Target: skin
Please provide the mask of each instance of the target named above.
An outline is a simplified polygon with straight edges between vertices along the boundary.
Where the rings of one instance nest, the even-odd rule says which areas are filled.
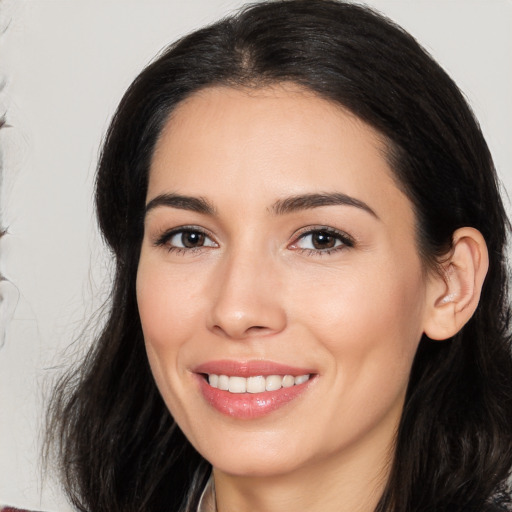
[[[150,171],[147,203],[162,194],[179,194],[206,199],[215,209],[214,215],[163,205],[148,210],[137,278],[137,296],[149,361],[158,387],[168,407],[188,439],[214,467],[218,511],[370,511],[376,505],[388,474],[394,435],[400,417],[411,366],[421,336],[431,320],[430,296],[442,290],[441,281],[429,279],[417,252],[414,215],[410,202],[397,186],[385,157],[385,147],[377,132],[343,109],[295,86],[285,85],[253,90],[214,87],[194,94],[174,111],[157,144]],[[304,394],[268,415],[255,419],[236,419],[217,412],[202,397],[193,370],[198,364],[221,359],[241,361],[263,359],[314,370],[316,376]],[[276,214],[272,205],[286,197],[316,193],[342,193],[365,203],[374,213],[352,205],[328,205]],[[328,228],[350,235],[353,245],[336,242],[335,252],[316,248],[303,228]],[[206,232],[205,245],[190,249],[173,247],[181,243],[181,234],[162,240],[163,234],[182,225]]]

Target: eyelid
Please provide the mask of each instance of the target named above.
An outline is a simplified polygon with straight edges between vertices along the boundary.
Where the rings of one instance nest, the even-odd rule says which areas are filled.
[[[218,247],[218,242],[216,241],[214,236],[206,229],[202,227],[195,225],[182,225],[166,230],[162,231],[154,237],[153,242],[153,246],[165,246],[171,238],[177,234],[184,232],[195,232],[200,233],[214,242]],[[195,248],[186,248],[186,250],[195,250],[204,248],[202,247]],[[180,247],[176,247],[172,247],[176,249],[181,249]],[[210,246],[203,246],[206,247],[212,247]]]
[[[341,230],[329,226],[321,225],[315,225],[302,228],[293,235],[293,240],[287,247],[299,251],[307,251],[310,253],[323,254],[327,254],[355,246],[356,241],[352,236]],[[208,230],[200,226],[194,225],[177,226],[167,230],[163,230],[153,238],[153,245],[157,247],[166,246],[171,238],[176,235],[185,232],[195,232],[200,233],[210,239],[218,248],[218,243],[212,233]],[[331,248],[319,249],[302,248],[298,246],[298,242],[308,236],[319,232],[326,233],[340,241],[341,243]],[[177,246],[168,247],[168,250],[184,250],[185,252],[196,251],[211,247],[212,245],[197,246],[199,247],[184,248]]]
[[[329,252],[341,250],[348,247],[354,247],[356,243],[355,239],[347,233],[338,229],[323,225],[318,225],[316,226],[308,226],[300,230],[294,234],[293,241],[289,246],[291,248],[296,250],[320,253],[329,253]],[[308,236],[319,232],[326,233],[336,238],[342,242],[341,244],[332,248],[320,249],[309,249],[298,247],[296,243]]]

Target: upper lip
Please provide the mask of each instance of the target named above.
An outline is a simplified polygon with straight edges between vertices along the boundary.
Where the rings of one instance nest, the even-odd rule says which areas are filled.
[[[296,376],[316,373],[310,368],[301,368],[266,360],[235,361],[231,360],[218,360],[202,363],[193,369],[194,373],[224,375],[246,377],[256,376],[281,375],[289,375]]]

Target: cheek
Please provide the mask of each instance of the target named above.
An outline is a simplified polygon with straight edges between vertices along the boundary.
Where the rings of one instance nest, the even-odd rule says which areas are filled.
[[[146,255],[142,251],[137,276],[136,288],[137,300],[148,360],[157,386],[168,408],[172,412],[174,419],[186,427],[189,423],[189,417],[193,412],[185,409],[180,398],[184,393],[183,382],[187,372],[186,367],[183,363],[184,343],[191,337],[198,326],[198,311],[190,306],[197,303],[194,298],[201,293],[195,288],[193,279],[184,281],[181,276],[169,272],[168,264]]]
[[[138,306],[148,359],[157,385],[165,399],[168,407],[172,407],[174,393],[170,392],[174,388],[179,376],[183,371],[180,361],[182,342],[186,338],[194,323],[190,306],[190,288],[182,285],[170,276],[160,261],[155,261],[150,256],[146,257],[143,250],[141,256],[137,276],[136,289]]]
[[[192,305],[199,304],[200,290],[196,285],[198,280],[186,279],[169,272],[164,263],[146,258],[142,254],[137,275],[137,302],[146,344],[151,346],[158,351],[174,350],[186,332],[191,331],[197,326],[197,319],[198,311]]]
[[[343,387],[352,383],[375,386],[377,391],[383,380],[401,385],[407,381],[412,363],[422,331],[422,321],[424,301],[424,286],[420,263],[406,267],[383,260],[377,265],[365,265],[365,270],[359,272],[354,267],[328,275],[319,274],[302,282],[293,293],[295,305],[303,311],[294,315],[301,318],[304,326],[321,344],[321,349],[327,353],[338,374],[338,378],[343,380]]]

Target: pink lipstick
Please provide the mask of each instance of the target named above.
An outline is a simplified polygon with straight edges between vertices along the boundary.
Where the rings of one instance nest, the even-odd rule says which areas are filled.
[[[207,402],[220,412],[229,416],[242,419],[250,419],[260,417],[270,413],[290,402],[305,392],[316,376],[315,372],[309,368],[299,368],[267,361],[256,360],[256,361],[241,362],[224,360],[225,361],[214,361],[199,365],[194,371],[197,377],[200,391]]]

